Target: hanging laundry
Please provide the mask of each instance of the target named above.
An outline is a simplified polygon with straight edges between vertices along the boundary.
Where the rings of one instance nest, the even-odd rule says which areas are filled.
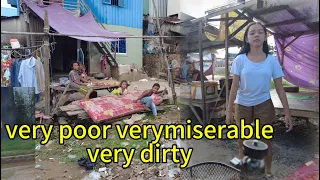
[[[106,69],[107,63],[107,56],[101,56],[100,60],[101,62],[101,73],[104,73]]]
[[[22,59],[15,59],[17,60],[13,61],[11,68],[11,87],[21,87],[21,85],[18,79],[19,74],[20,70],[21,62],[22,64]]]
[[[82,48],[78,48],[80,49],[77,49],[78,57],[78,62],[82,62],[80,63],[84,64],[84,54]]]
[[[39,57],[38,59],[37,57],[36,62],[36,76],[38,88],[40,92],[44,92],[45,90],[45,77],[43,65]]]
[[[10,87],[11,83],[10,77],[11,75],[10,69],[12,65],[12,61],[13,61],[10,57],[9,55],[1,54],[1,87]]]
[[[38,87],[36,75],[36,59],[33,57],[32,57],[22,61],[20,68],[20,73],[19,71],[18,79],[21,85],[21,87],[34,87],[35,89],[35,94],[39,94],[40,92],[39,88]]]

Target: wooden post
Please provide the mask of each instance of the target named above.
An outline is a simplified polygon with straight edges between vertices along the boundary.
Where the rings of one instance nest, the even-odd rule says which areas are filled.
[[[229,22],[228,17],[229,19],[228,13],[226,13],[225,30],[225,54],[226,52],[225,57],[225,84],[226,92],[225,90],[226,94],[226,107],[228,107],[229,93],[229,67],[228,50],[228,43],[229,35],[229,31],[228,27],[229,29],[228,22]]]
[[[163,46],[164,42],[163,37],[160,37],[161,41],[160,48],[164,58],[166,65],[167,70],[168,68],[168,79],[169,85],[171,89],[173,98],[174,104],[176,104],[176,96],[174,84],[173,78],[171,72],[171,70],[169,68],[169,64],[168,62],[166,49],[163,48]],[[158,15],[157,9],[154,0],[152,0],[153,6],[154,8],[154,12],[156,16],[157,27],[159,31],[160,36],[164,36],[160,26]],[[159,77],[159,72],[158,75]]]
[[[48,13],[46,9],[44,12],[44,33],[46,33],[46,35],[44,37],[43,51],[44,61],[45,82],[45,115],[49,115],[50,113],[50,82],[49,65],[50,57],[49,38],[49,32],[50,28],[48,20]]]
[[[77,39],[77,61],[81,60],[80,59],[79,53],[80,55],[79,51],[80,53],[79,49],[81,48],[81,40]]]
[[[285,38],[282,39],[283,42],[281,44],[281,53],[282,51],[281,56],[281,66],[283,66],[285,54]]]
[[[203,59],[202,42],[203,30],[203,26],[202,22],[203,21],[199,22],[198,32],[199,44],[199,51],[200,69],[200,75],[201,83],[202,101],[202,111],[203,125],[207,125],[208,121],[207,116],[208,118],[207,114],[208,112],[206,104],[206,99],[205,93],[206,91],[204,83]]]

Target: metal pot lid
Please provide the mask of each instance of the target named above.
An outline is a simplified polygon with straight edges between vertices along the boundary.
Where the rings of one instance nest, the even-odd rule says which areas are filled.
[[[243,145],[250,149],[255,150],[263,151],[268,149],[268,145],[265,143],[261,141],[257,140],[245,140],[243,143]]]

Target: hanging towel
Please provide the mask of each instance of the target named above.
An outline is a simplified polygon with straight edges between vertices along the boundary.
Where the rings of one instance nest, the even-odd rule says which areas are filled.
[[[33,57],[31,57],[31,58],[23,60],[21,64],[20,70],[19,74],[18,79],[21,85],[21,87],[34,87],[35,89],[35,94],[39,94],[40,92],[38,88],[38,86],[36,76],[36,59]]]
[[[36,76],[38,88],[40,92],[44,92],[45,90],[45,77],[43,65],[40,59],[38,59],[40,58],[36,59]]]
[[[104,73],[107,65],[107,56],[101,56],[100,61],[101,59],[101,73]]]

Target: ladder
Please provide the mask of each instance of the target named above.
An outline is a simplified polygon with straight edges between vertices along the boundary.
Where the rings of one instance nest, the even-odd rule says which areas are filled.
[[[112,47],[110,42],[97,42],[93,44],[96,46],[100,53],[101,53],[106,56],[107,56],[107,60],[108,64],[112,67],[118,67],[118,63],[116,61],[116,47]],[[84,11],[86,13],[89,11],[91,11],[93,16],[96,21],[102,28],[106,29],[103,25],[91,10],[89,6],[83,1],[85,0],[81,0],[77,2],[81,3],[80,4],[80,10]]]

